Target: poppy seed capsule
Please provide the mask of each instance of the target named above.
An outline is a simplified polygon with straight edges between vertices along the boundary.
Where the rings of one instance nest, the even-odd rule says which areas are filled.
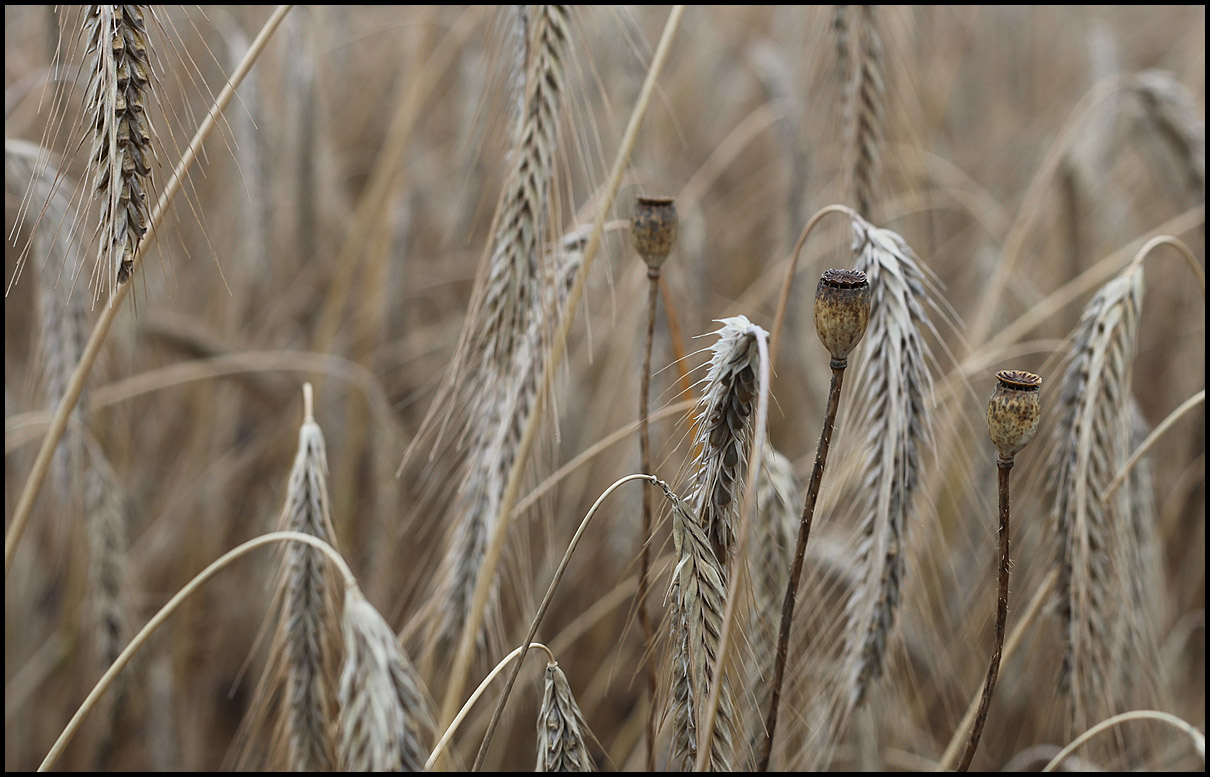
[[[638,196],[635,202],[631,225],[631,229],[636,249],[651,270],[658,270],[669,255],[676,237],[678,228],[678,217],[673,198]]]
[[[835,361],[846,362],[848,356],[861,340],[866,330],[870,312],[870,287],[865,274],[859,271],[830,269],[824,272],[817,287],[814,309],[814,318],[819,337]]]
[[[999,454],[1001,461],[1009,461],[1030,442],[1037,429],[1040,417],[1040,393],[1041,377],[1025,371],[1009,370],[997,372],[997,382],[988,404],[987,416],[989,435]]]

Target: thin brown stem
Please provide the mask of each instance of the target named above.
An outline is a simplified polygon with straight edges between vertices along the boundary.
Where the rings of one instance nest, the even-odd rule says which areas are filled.
[[[831,362],[832,376],[825,419],[801,519],[795,554],[784,601],[777,646],[770,704],[766,719],[766,736],[762,746],[758,769],[762,772],[768,771],[773,739],[777,724],[781,692],[787,660],[789,639],[796,599],[798,584],[801,577],[805,554],[839,404],[840,397],[847,360],[839,360],[832,358]]]
[[[1009,485],[1013,459],[1000,458],[998,462],[999,518],[999,544],[1000,552],[998,593],[994,648],[975,721],[963,756],[956,771],[966,773],[977,748],[986,719],[992,696],[998,677],[1003,648],[1008,606],[1008,592],[1010,549],[1009,528],[1010,512]]]
[[[639,402],[640,429],[639,433],[640,455],[640,472],[652,473],[648,416],[652,353],[659,292],[660,268],[648,267],[649,287],[648,310]],[[640,568],[638,586],[636,595],[638,615],[644,640],[644,656],[651,645],[653,636],[647,605],[650,561],[649,544],[651,536],[654,493],[645,488],[642,503],[642,532],[640,550]],[[646,728],[646,767],[649,772],[655,771],[654,753],[656,676],[655,668],[649,660],[647,670],[647,681],[649,704]]]

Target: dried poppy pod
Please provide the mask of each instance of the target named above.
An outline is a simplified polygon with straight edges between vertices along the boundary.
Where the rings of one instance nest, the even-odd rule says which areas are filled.
[[[860,271],[829,269],[822,276],[817,287],[814,309],[814,318],[819,337],[831,355],[834,362],[845,364],[848,356],[861,340],[866,330],[870,312],[870,288],[866,275]]]
[[[989,435],[999,454],[1001,461],[1011,461],[1015,454],[1025,447],[1035,434],[1040,420],[1040,395],[1041,377],[1032,373],[1015,370],[997,371],[997,383],[989,401],[987,415]]]
[[[637,196],[630,226],[636,249],[653,272],[658,271],[672,249],[677,234],[678,224],[678,217],[673,198],[669,197],[659,197]]]

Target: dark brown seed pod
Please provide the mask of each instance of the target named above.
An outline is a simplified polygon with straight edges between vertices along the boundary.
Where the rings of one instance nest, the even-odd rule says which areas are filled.
[[[863,337],[868,324],[870,309],[870,287],[865,274],[859,271],[830,269],[824,272],[817,286],[814,310],[814,317],[818,335],[834,360],[844,362]]]
[[[997,382],[988,404],[987,416],[989,435],[1002,461],[1009,461],[1028,444],[1036,432],[1040,418],[1040,395],[1041,377],[1032,373],[1015,370],[1007,370],[996,373]]]
[[[656,197],[640,196],[636,197],[631,225],[631,229],[636,249],[651,270],[658,270],[666,259],[674,244],[678,228],[678,217],[673,198],[669,197]]]

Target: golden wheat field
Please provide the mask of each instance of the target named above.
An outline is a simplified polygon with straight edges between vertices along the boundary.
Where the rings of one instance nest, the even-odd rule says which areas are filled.
[[[1205,7],[574,7],[6,6],[5,11],[5,769],[403,771],[1203,770],[1205,766]]]

